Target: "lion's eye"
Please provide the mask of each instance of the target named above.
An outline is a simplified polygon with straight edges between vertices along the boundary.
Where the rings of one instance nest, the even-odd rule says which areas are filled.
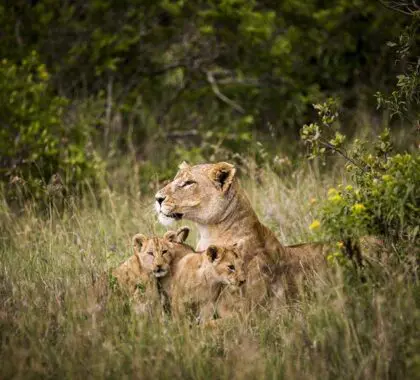
[[[179,186],[182,187],[187,187],[197,182],[190,180],[188,180],[184,182]]]
[[[148,255],[154,256],[153,251],[148,251],[148,253],[147,251]]]
[[[235,266],[233,265],[228,265],[228,269],[233,272],[235,271]]]
[[[164,255],[169,251],[165,249],[166,250],[162,250],[162,255]]]

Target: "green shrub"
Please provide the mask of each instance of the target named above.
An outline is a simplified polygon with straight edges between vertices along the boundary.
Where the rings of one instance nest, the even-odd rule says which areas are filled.
[[[51,182],[74,186],[84,179],[93,179],[99,168],[99,160],[88,147],[90,127],[76,121],[66,121],[68,103],[67,99],[53,94],[49,85],[49,75],[44,64],[39,61],[37,54],[33,52],[19,64],[3,59],[0,63],[0,171],[0,182],[8,182],[13,185],[22,184],[37,198],[44,194],[43,186]]]
[[[324,160],[327,154],[338,154],[346,160],[346,168],[353,181],[353,186],[341,184],[328,191],[328,198],[318,206],[318,219],[314,221],[310,227],[314,230],[319,230],[325,239],[344,242],[347,252],[351,246],[348,242],[364,235],[373,235],[382,237],[394,245],[418,247],[420,242],[419,235],[420,205],[420,156],[416,148],[412,152],[394,153],[388,128],[372,141],[355,139],[348,150],[345,145],[346,136],[339,132],[338,115],[338,101],[329,98],[325,103],[315,105],[320,121],[303,126],[301,133],[302,139],[309,148],[309,158],[322,157]],[[382,107],[388,110],[391,118],[397,114],[409,126],[418,124],[420,112],[420,83],[419,78],[420,58],[415,47],[417,39],[415,31],[418,30],[418,20],[414,17],[412,25],[404,30],[397,42],[391,42],[387,45],[395,49],[397,60],[406,62],[403,73],[398,75],[394,91],[389,96],[376,92],[378,108]]]
[[[392,145],[390,141],[390,133],[387,128],[373,143],[356,139],[349,150],[344,149],[345,136],[338,131],[336,101],[330,99],[323,104],[315,105],[322,123],[314,123],[304,126],[302,130],[302,138],[310,148],[310,158],[324,156],[328,153],[338,153],[346,159],[346,168],[353,181],[352,185],[339,184],[337,188],[328,189],[328,198],[317,206],[318,218],[311,224],[310,229],[319,231],[322,237],[330,241],[348,241],[366,235],[373,235],[382,237],[389,241],[412,244],[419,244],[420,196],[420,156],[416,153],[411,154],[407,153],[392,154]]]

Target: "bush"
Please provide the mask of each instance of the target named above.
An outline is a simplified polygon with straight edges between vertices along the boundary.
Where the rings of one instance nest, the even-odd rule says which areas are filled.
[[[25,184],[27,189],[37,198],[43,194],[42,186],[51,181],[65,185],[76,186],[81,180],[94,178],[99,167],[99,159],[88,148],[90,127],[77,122],[66,122],[66,118],[68,103],[67,99],[53,94],[49,86],[49,75],[44,64],[39,61],[37,53],[33,52],[19,64],[3,59],[0,63],[0,153],[0,181],[15,184]]]
[[[382,237],[396,245],[411,244],[415,247],[419,246],[420,194],[420,157],[416,148],[412,152],[394,153],[388,128],[372,141],[355,139],[350,149],[345,148],[346,136],[339,131],[337,100],[329,99],[324,103],[314,105],[321,121],[305,125],[300,133],[310,152],[309,158],[324,157],[329,153],[340,154],[346,161],[346,167],[355,186],[342,184],[328,191],[328,199],[318,206],[318,219],[311,224],[311,229],[321,231],[324,239],[343,241],[348,254],[352,246],[348,242],[364,235],[373,235]],[[397,115],[409,125],[419,123],[420,89],[419,73],[420,65],[420,58],[415,48],[418,19],[414,17],[412,24],[404,30],[397,42],[391,42],[387,45],[395,49],[397,61],[405,61],[404,72],[397,76],[396,86],[390,97],[376,92],[378,108],[383,107],[389,111],[391,118]]]
[[[336,101],[330,99],[322,104],[315,105],[321,120],[321,124],[315,123],[304,126],[302,130],[302,138],[310,148],[310,158],[321,156],[325,157],[326,153],[338,153],[346,159],[346,168],[353,181],[353,185],[339,184],[337,188],[328,189],[328,198],[317,206],[318,218],[311,224],[310,229],[319,231],[322,237],[330,241],[348,242],[366,235],[372,235],[379,236],[393,243],[418,245],[419,241],[420,199],[420,157],[417,153],[402,153],[392,154],[392,145],[390,141],[390,133],[388,129],[378,136],[377,140],[373,143],[356,139],[349,150],[344,149],[345,136],[337,130],[338,126],[337,120],[338,116]]]

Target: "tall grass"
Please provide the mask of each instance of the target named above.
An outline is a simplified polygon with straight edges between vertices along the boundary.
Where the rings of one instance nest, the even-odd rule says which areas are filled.
[[[149,194],[143,195],[136,176],[113,189],[105,187],[95,200],[77,201],[68,200],[64,210],[52,207],[41,215],[29,201],[19,217],[2,201],[0,213],[0,378],[147,378],[194,379],[208,378],[239,379],[256,378],[279,379],[373,379],[420,378],[420,287],[418,281],[407,276],[404,268],[381,261],[367,283],[351,277],[340,268],[332,267],[303,293],[295,303],[256,311],[213,328],[204,328],[164,318],[158,309],[144,316],[137,314],[130,298],[112,293],[102,309],[89,290],[104,271],[122,261],[131,254],[130,237],[137,232],[161,234],[164,230],[157,223],[152,207],[153,185]],[[311,220],[309,199],[324,196],[330,177],[322,181],[316,173],[302,169],[280,176],[268,170],[258,173],[251,171],[242,181],[262,220],[273,228],[282,241],[289,244],[311,239],[307,227]],[[197,236],[193,233],[188,242],[195,244]]]

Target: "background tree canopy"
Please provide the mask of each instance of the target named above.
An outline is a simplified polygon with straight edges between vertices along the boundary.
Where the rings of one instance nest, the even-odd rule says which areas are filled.
[[[90,172],[84,147],[91,140],[96,149],[109,157],[131,150],[141,160],[164,161],[187,155],[193,159],[206,159],[253,147],[256,140],[263,142],[266,148],[273,150],[281,143],[295,140],[302,125],[313,116],[312,104],[332,95],[340,96],[342,103],[342,118],[352,121],[357,111],[375,105],[374,92],[387,91],[394,85],[396,73],[405,62],[395,63],[386,42],[397,38],[403,27],[410,24],[410,17],[388,9],[379,2],[366,2],[357,0],[263,1],[236,0],[198,1],[97,0],[91,1],[19,0],[0,5],[0,56],[3,60],[2,101],[1,107],[9,111],[2,118],[2,128],[8,125],[8,132],[3,132],[5,141],[21,139],[28,127],[34,136],[41,133],[52,135],[57,153],[70,150],[69,129],[76,140],[71,152],[63,155],[84,166],[78,172]],[[45,72],[42,78],[30,77],[29,81],[41,81],[46,91],[42,96],[45,103],[67,102],[67,106],[42,106],[36,111],[41,121],[39,127],[31,128],[29,100],[20,111],[20,126],[15,125],[16,111],[5,105],[11,90],[21,88],[17,78],[28,74],[27,60],[35,55],[38,63],[31,69]],[[10,176],[25,157],[19,147],[6,151],[2,172]],[[47,176],[61,168],[57,156],[52,164],[45,160]],[[42,120],[45,114],[51,116],[46,123]],[[10,74],[12,65],[18,74]],[[51,121],[55,116],[57,127]],[[158,146],[166,149],[157,151]]]

